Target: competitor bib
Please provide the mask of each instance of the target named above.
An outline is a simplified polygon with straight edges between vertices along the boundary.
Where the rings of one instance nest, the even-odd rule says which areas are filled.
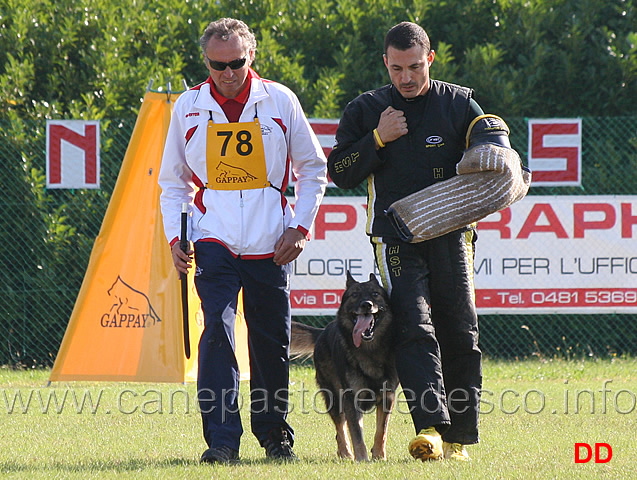
[[[260,124],[257,117],[253,122],[219,124],[209,121],[207,131],[206,157],[208,181],[205,187],[216,190],[240,190],[264,188],[270,185],[267,179],[265,156]]]

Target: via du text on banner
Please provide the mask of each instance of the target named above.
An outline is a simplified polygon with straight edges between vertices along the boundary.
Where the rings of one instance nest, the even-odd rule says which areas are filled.
[[[487,217],[479,223],[474,267],[477,310],[482,314],[585,313],[637,313],[637,227],[637,196],[528,196],[510,207]],[[339,306],[348,269],[357,281],[366,281],[372,271],[376,273],[371,246],[365,233],[366,197],[325,197],[316,220],[311,240],[293,266],[291,301],[293,315],[333,315]]]

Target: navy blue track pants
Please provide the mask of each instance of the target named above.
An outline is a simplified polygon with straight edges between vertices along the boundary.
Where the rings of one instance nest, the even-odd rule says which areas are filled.
[[[277,266],[271,258],[246,260],[232,255],[224,246],[214,242],[199,241],[195,245],[195,260],[196,264],[195,285],[202,303],[205,327],[199,342],[198,371],[198,398],[202,416],[204,438],[210,447],[227,446],[239,451],[240,438],[243,432],[240,411],[249,403],[239,396],[239,382],[240,374],[235,353],[234,327],[236,315],[238,292],[243,288],[244,315],[248,331],[248,345],[251,375],[250,384],[250,396],[251,430],[262,445],[271,429],[278,428],[288,432],[288,439],[293,443],[293,430],[286,421],[288,409],[289,353],[290,324],[291,320],[289,294],[290,265]]]

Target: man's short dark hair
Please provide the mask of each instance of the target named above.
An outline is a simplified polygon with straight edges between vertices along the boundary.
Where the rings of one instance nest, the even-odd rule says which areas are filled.
[[[422,46],[427,54],[430,52],[430,40],[425,30],[417,24],[410,22],[401,22],[390,29],[385,36],[384,49],[385,55],[390,46],[399,50],[406,50],[415,46]]]

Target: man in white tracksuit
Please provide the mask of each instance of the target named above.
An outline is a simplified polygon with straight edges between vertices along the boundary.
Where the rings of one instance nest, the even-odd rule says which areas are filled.
[[[208,25],[200,40],[205,63],[210,75],[206,81],[182,94],[175,103],[159,176],[164,227],[176,269],[187,274],[194,253],[196,267],[195,284],[202,303],[205,325],[199,344],[198,397],[202,415],[204,436],[209,448],[202,454],[201,462],[224,463],[237,461],[242,428],[238,395],[239,371],[234,352],[234,325],[239,290],[243,287],[244,315],[247,323],[251,376],[251,429],[270,458],[293,460],[293,430],[286,420],[288,408],[290,313],[290,264],[303,250],[327,184],[325,155],[294,93],[283,85],[260,78],[251,67],[256,51],[256,40],[249,27],[239,20],[224,18]],[[181,203],[189,203],[191,213],[189,234],[195,249],[183,253],[179,247]],[[296,176],[294,213],[284,196],[291,171]]]

